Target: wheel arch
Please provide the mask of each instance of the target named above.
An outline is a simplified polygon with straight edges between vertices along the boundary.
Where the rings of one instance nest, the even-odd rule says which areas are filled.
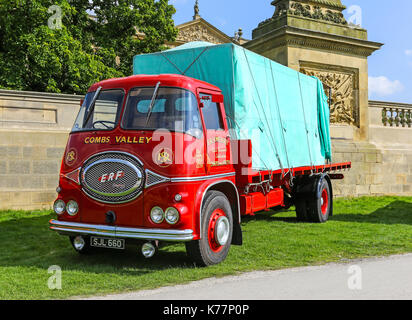
[[[206,195],[208,191],[219,191],[226,195],[228,199],[231,206],[233,218],[233,231],[232,244],[237,245],[242,245],[242,237],[241,224],[240,203],[238,190],[233,182],[229,180],[221,180],[212,183],[205,188],[202,195],[199,212],[199,228],[201,231],[202,223],[202,213]]]

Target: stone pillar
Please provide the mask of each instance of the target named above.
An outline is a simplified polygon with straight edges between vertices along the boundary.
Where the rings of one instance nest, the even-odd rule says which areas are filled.
[[[348,24],[341,12],[345,9],[340,0],[276,0],[271,3],[276,7],[274,15],[262,23],[254,30],[252,35],[253,39],[243,45],[248,49],[258,53],[296,70],[311,75],[317,76],[325,84],[325,90],[329,96],[329,86],[332,90],[331,117],[331,132],[333,138],[342,138],[353,141],[368,141],[368,70],[367,57],[380,48],[383,44],[369,41],[367,37],[367,31],[358,26]]]

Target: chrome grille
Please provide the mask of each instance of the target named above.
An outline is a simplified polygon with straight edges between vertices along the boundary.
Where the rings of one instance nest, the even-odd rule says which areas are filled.
[[[170,181],[170,178],[165,177],[153,172],[149,170],[146,170],[146,188],[150,187],[151,186],[156,185],[161,183]]]
[[[121,203],[130,201],[134,199],[140,194],[144,184],[144,178],[141,161],[136,158],[128,154],[111,152],[113,153],[106,153],[98,154],[92,157],[85,162],[82,168],[81,175],[81,180],[84,192],[94,199],[109,203]]]

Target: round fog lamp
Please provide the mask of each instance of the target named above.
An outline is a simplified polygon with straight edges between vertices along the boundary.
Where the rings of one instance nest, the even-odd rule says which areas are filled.
[[[64,201],[62,200],[56,200],[54,203],[53,208],[55,213],[59,215],[63,214],[65,210],[66,205]]]
[[[72,200],[67,203],[66,210],[69,215],[72,216],[76,215],[78,213],[79,209],[78,203],[75,201]]]
[[[164,214],[163,210],[159,207],[154,207],[151,209],[150,216],[151,220],[155,223],[159,224],[163,222],[164,218]]]
[[[151,258],[155,254],[156,250],[155,246],[152,243],[148,242],[142,245],[141,251],[144,257],[147,258]]]
[[[76,236],[73,241],[73,245],[76,250],[79,251],[83,250],[84,247],[86,243],[85,242],[84,238],[81,236]]]
[[[180,202],[182,199],[182,195],[180,194],[176,194],[174,198],[176,202]]]
[[[166,209],[165,216],[166,221],[170,224],[175,224],[178,222],[179,218],[179,213],[177,209],[173,207],[170,207]]]

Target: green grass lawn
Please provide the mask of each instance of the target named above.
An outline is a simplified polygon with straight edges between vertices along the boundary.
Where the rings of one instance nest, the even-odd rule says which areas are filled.
[[[74,252],[67,238],[48,230],[48,220],[54,216],[49,212],[32,212],[6,211],[0,212],[0,299],[57,299],[75,296],[101,294],[153,288],[216,276],[232,275],[241,272],[255,270],[269,270],[292,267],[322,264],[356,258],[396,254],[412,252],[412,197],[382,197],[378,198],[341,199],[335,201],[335,214],[327,224],[297,223],[294,211],[265,213],[243,219],[244,246],[233,246],[226,261],[219,265],[206,268],[195,268],[187,258],[183,244],[163,247],[153,259],[146,260],[138,254],[137,250],[124,252],[100,251],[90,256],[81,256]],[[48,268],[52,265],[59,265],[62,270],[62,290],[49,290],[47,283],[49,277]]]

